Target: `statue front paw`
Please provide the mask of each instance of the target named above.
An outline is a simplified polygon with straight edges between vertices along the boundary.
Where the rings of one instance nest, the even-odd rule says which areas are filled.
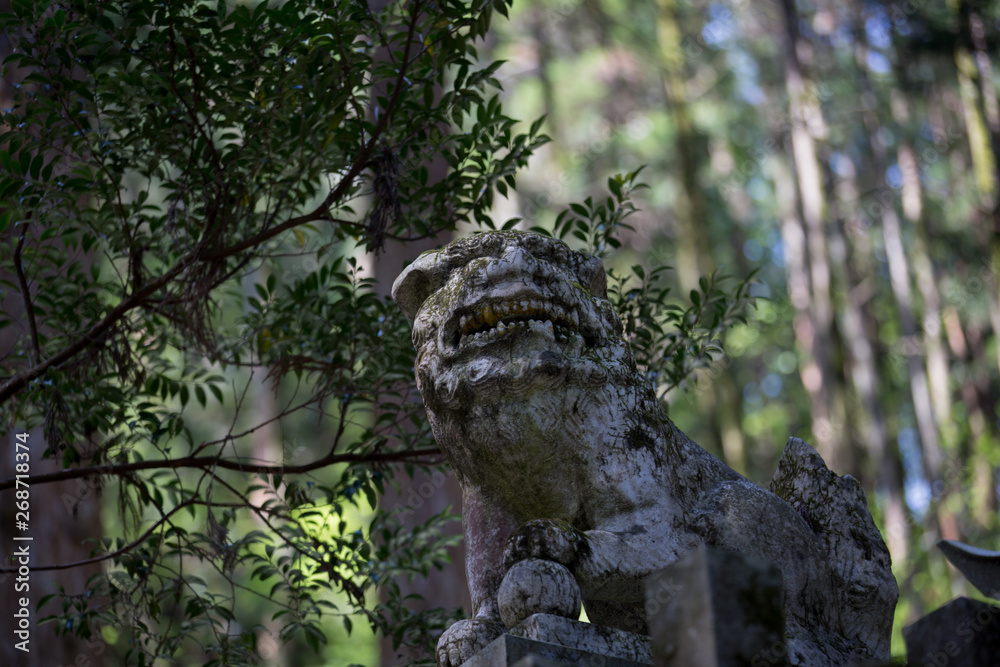
[[[509,570],[513,565],[523,560],[538,559],[555,562],[565,566],[571,570],[575,567],[581,550],[585,544],[585,535],[564,521],[549,519],[528,521],[509,537],[504,550],[503,566],[505,571]]]
[[[442,667],[457,667],[472,657],[504,632],[503,624],[495,620],[484,618],[475,618],[457,621],[442,634],[437,644],[436,653],[437,666]]]

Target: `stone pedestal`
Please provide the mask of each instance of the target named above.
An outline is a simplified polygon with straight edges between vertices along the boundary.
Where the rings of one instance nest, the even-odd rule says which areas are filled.
[[[654,665],[658,667],[739,667],[763,665],[770,667],[784,667],[788,664],[784,635],[781,575],[773,564],[714,549],[702,549],[650,576],[646,585],[646,605]]]
[[[917,621],[903,630],[909,664],[930,667],[995,667],[1000,665],[1000,605],[960,597]]]
[[[652,664],[648,637],[547,614],[533,614],[464,663],[462,667],[561,667],[568,665],[587,667],[647,667]]]

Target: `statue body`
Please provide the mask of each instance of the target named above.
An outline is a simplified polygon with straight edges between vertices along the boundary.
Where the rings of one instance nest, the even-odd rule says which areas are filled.
[[[644,577],[700,547],[711,546],[774,562],[782,572],[791,663],[815,666],[886,657],[897,590],[889,568],[889,554],[867,510],[858,482],[832,474],[808,445],[792,439],[769,491],[753,484],[696,445],[672,424],[636,365],[606,293],[606,270],[597,258],[572,251],[561,242],[529,232],[491,232],[460,240],[421,256],[400,275],[393,288],[393,297],[413,322],[417,380],[436,439],[453,466],[464,491],[463,515],[474,617],[453,626],[439,641],[438,660],[443,665],[458,665],[502,632],[496,593],[506,570],[521,559],[540,558],[567,565],[577,580],[591,622],[636,632],[645,632]]]

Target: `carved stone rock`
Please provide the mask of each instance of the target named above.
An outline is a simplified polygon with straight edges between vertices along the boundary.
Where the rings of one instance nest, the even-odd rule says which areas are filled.
[[[518,232],[489,232],[455,242],[418,258],[397,278],[392,295],[413,324],[417,380],[436,439],[454,467],[464,491],[464,515],[469,581],[475,616],[452,627],[438,642],[439,665],[459,665],[502,632],[497,596],[505,570],[520,561],[534,558],[559,562],[574,574],[591,622],[633,632],[645,632],[644,578],[701,547],[710,546],[773,562],[782,573],[790,664],[825,667],[886,656],[897,589],[888,567],[888,557],[855,482],[830,473],[810,447],[795,442],[784,473],[779,469],[773,493],[753,484],[698,447],[672,424],[636,364],[606,293],[606,274],[600,261],[541,235]]]
[[[1000,600],[1000,552],[988,550],[951,540],[940,540],[937,545],[947,558],[982,594]]]
[[[551,614],[576,620],[580,616],[581,606],[580,589],[569,570],[559,563],[538,559],[521,560],[508,570],[498,591],[498,603],[500,615],[507,628],[512,628],[533,614]]]
[[[822,644],[834,643],[843,638],[856,645],[868,647],[878,656],[889,655],[891,621],[899,592],[892,574],[890,553],[869,512],[865,495],[859,482],[849,475],[839,476],[828,469],[817,452],[799,438],[789,438],[770,485],[771,491],[789,503],[804,519],[820,542],[830,564],[833,600],[833,607],[839,616],[838,622],[829,626],[831,636],[825,637],[814,628],[813,635]],[[799,617],[790,619],[790,629],[798,635],[796,627],[803,619]],[[852,657],[859,661],[870,656],[859,654]]]

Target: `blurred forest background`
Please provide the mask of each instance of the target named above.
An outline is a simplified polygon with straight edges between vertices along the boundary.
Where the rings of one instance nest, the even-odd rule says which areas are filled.
[[[956,595],[971,592],[933,547],[942,537],[1000,549],[997,507],[1000,291],[1000,112],[998,108],[1000,4],[960,0],[883,2],[810,0],[763,2],[559,0],[516,4],[510,21],[495,25],[495,55],[508,61],[501,71],[507,111],[521,119],[545,113],[552,142],[536,155],[509,206],[511,214],[535,220],[600,188],[607,174],[641,165],[649,189],[636,194],[635,232],[612,261],[673,266],[681,294],[697,286],[697,277],[718,269],[740,278],[759,268],[758,300],[750,322],[727,332],[724,357],[689,387],[669,394],[671,416],[692,438],[756,482],[767,483],[788,435],[811,441],[833,469],[861,479],[889,545],[900,590],[894,654],[901,653],[901,628]]]
[[[605,258],[608,267],[674,267],[668,278],[676,294],[688,294],[713,270],[741,279],[757,270],[750,321],[726,331],[718,361],[666,395],[671,417],[691,438],[757,483],[766,485],[789,435],[814,443],[832,469],[858,477],[889,545],[900,590],[892,654],[903,654],[901,628],[959,594],[976,595],[933,546],[942,537],[999,550],[998,491],[1000,460],[1000,3],[981,0],[767,0],[518,0],[479,43],[479,61],[506,60],[497,72],[504,112],[527,128],[541,114],[551,142],[538,148],[507,197],[495,197],[491,216],[551,227],[559,211],[590,196],[605,197],[608,177],[645,166],[639,179],[650,186],[631,195],[636,209],[619,249]],[[461,498],[435,467],[383,486],[384,461],[336,489],[359,506],[339,510],[343,537],[371,519],[372,508],[352,497],[378,487],[383,508],[405,507],[404,518],[434,533]],[[265,664],[341,664],[409,661],[368,631],[363,622],[331,625],[320,655],[267,638],[250,651]],[[122,495],[78,483],[50,496],[50,517],[73,517],[74,539],[126,532],[117,519]],[[424,595],[432,605],[455,606],[465,597],[461,549],[446,535],[414,549],[416,561],[448,551],[455,562],[441,569],[402,566],[388,574],[420,574],[392,597],[398,606],[408,592]],[[242,433],[245,449],[260,459],[307,460],[317,424],[332,424],[324,410],[314,419],[267,421]],[[371,287],[383,296],[404,262],[449,238],[441,234],[404,248],[390,243],[378,260],[361,246],[349,249]],[[214,388],[258,416],[280,412],[287,396],[236,364]],[[238,283],[235,297],[272,303],[275,289],[299,279],[291,253]],[[211,406],[188,421],[191,443],[221,435],[237,418],[214,413]],[[111,659],[119,631],[105,625],[92,664]],[[247,491],[250,499],[307,493],[272,479],[272,487]],[[287,343],[276,336],[261,344],[261,361]],[[173,388],[169,400],[184,407],[188,389]],[[69,548],[46,562],[79,559]],[[439,161],[431,165],[432,180],[448,169]],[[80,589],[87,577],[57,580]]]

